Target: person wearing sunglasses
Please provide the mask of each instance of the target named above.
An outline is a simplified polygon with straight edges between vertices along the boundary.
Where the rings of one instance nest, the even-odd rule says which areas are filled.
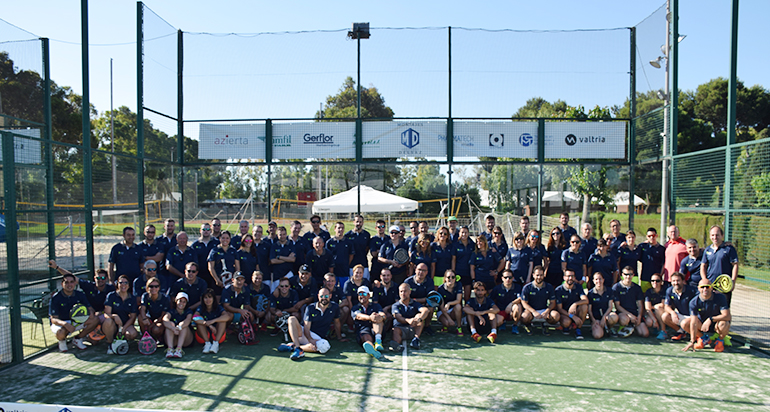
[[[216,239],[220,239],[219,238],[222,232],[222,227],[220,219],[217,218],[213,218],[211,222],[212,231],[211,236]]]
[[[108,294],[105,300],[105,319],[103,323],[102,328],[108,347],[107,354],[115,354],[112,349],[112,343],[115,338],[117,333],[121,330],[126,340],[134,340],[139,335],[134,326],[138,313],[136,300],[130,291],[130,281],[128,276],[124,275],[119,275],[117,283],[117,290]]]
[[[487,239],[484,235],[478,235],[476,242],[476,249],[470,258],[471,276],[475,285],[475,281],[480,281],[484,283],[487,290],[491,290],[495,285],[498,271],[502,269],[505,262],[496,252],[489,250]]]
[[[522,310],[520,295],[522,289],[521,285],[514,283],[514,273],[509,269],[502,270],[502,283],[494,287],[491,291],[489,295],[499,309],[496,318],[498,327],[503,330],[506,321],[512,321],[511,329],[511,333],[517,335],[519,334],[518,326]]]
[[[291,316],[299,319],[300,314],[297,306],[299,302],[299,296],[296,290],[292,289],[289,278],[284,277],[279,280],[278,286],[273,292],[271,299],[271,309],[274,319],[278,319],[283,316],[284,313],[288,313]],[[277,327],[270,336],[274,336],[278,334],[279,329]]]
[[[156,264],[156,272],[154,276],[158,277],[158,275],[164,267],[163,263],[165,263],[165,254],[166,252],[164,246],[158,238],[156,238],[156,227],[150,223],[144,229],[144,240],[138,244],[139,247],[142,251],[144,258],[144,263],[148,261],[154,261]],[[144,289],[147,280],[143,280],[140,285],[140,289]]]
[[[231,284],[233,274],[240,271],[240,263],[237,257],[237,251],[234,247],[230,245],[231,235],[229,231],[221,231],[219,238],[220,243],[210,251],[207,261],[209,271],[215,283],[209,286],[221,294],[222,290]]]
[[[525,242],[526,246],[530,248],[532,252],[532,258],[533,266],[542,266],[546,267],[547,250],[541,241],[540,232],[536,230],[531,230],[527,232],[521,232],[527,235]]]
[[[134,243],[135,239],[135,230],[131,227],[124,227],[123,232],[123,241],[113,246],[110,253],[108,271],[110,284],[116,279],[116,274],[125,274],[131,282],[141,274],[141,266],[145,260],[141,248]]]
[[[561,231],[558,227],[554,227],[549,233],[548,240],[546,246],[546,254],[544,257],[544,263],[546,279],[546,282],[555,287],[561,284],[563,280],[563,274],[561,257],[563,253],[568,247],[567,241],[564,238]]]
[[[495,226],[492,233],[493,235],[489,245],[490,249],[495,251],[502,257],[506,257],[509,247],[502,229],[500,226]],[[516,235],[514,233],[514,238]]]
[[[679,272],[674,272],[670,277],[672,284],[666,291],[664,305],[664,312],[661,317],[664,324],[675,330],[677,333],[670,338],[674,341],[682,341],[690,331],[690,312],[689,305],[690,301],[698,295],[698,289],[685,281],[685,276]]]
[[[662,316],[665,304],[664,300],[666,291],[663,287],[663,281],[660,273],[654,273],[651,278],[652,287],[645,292],[645,312],[644,321],[648,328],[657,328],[656,338],[659,340],[665,340],[667,337],[665,326],[662,320]]]
[[[532,277],[533,264],[532,257],[532,250],[525,244],[525,233],[518,232],[514,236],[514,242],[505,256],[505,268],[511,270],[514,276],[514,283],[521,287],[525,284],[531,281]]]
[[[312,240],[316,237],[321,237],[325,243],[327,241],[332,237],[329,232],[321,228],[321,219],[319,215],[314,215],[310,217],[311,231],[306,232],[303,236],[307,244],[312,244]]]
[[[659,243],[657,239],[658,236],[656,228],[651,227],[647,229],[645,242],[639,245],[640,250],[641,272],[638,276],[643,293],[652,286],[650,280],[654,273],[663,273],[665,260],[665,247]]]
[[[145,292],[146,285],[148,280],[154,278],[159,280],[157,276],[158,270],[156,263],[152,260],[149,260],[144,262],[142,269],[142,274],[132,282],[132,293],[136,298],[138,307],[141,303],[142,296]]]
[[[185,277],[178,280],[172,284],[167,293],[168,298],[177,296],[179,292],[184,292],[188,294],[189,302],[195,302],[189,305],[191,310],[195,310],[200,304],[200,298],[205,291],[208,290],[208,285],[206,281],[198,276],[199,272],[199,265],[195,262],[189,262],[185,267]]]
[[[378,260],[380,250],[382,246],[389,238],[386,232],[386,222],[380,218],[376,222],[376,227],[377,233],[369,238],[369,252],[371,256],[370,275],[370,281],[380,280],[380,272],[386,266]]]
[[[357,288],[356,295],[357,302],[352,309],[352,317],[355,321],[354,330],[357,343],[363,346],[364,351],[376,359],[380,359],[384,350],[382,343],[382,335],[384,330],[385,314],[381,306],[377,303],[370,303],[371,292],[367,286],[363,285]]]
[[[705,349],[707,345],[712,345],[715,352],[724,352],[725,338],[728,336],[731,324],[731,315],[727,295],[720,293],[714,293],[709,279],[705,277],[700,280],[698,287],[699,295],[689,302],[690,318],[690,342],[682,351]],[[713,334],[717,335],[715,340]]]
[[[378,260],[384,265],[390,267],[393,280],[396,284],[400,284],[407,278],[407,266],[411,263],[407,262],[400,264],[394,260],[396,249],[402,249],[409,250],[407,245],[404,240],[399,226],[394,225],[390,227],[390,239],[381,246],[378,256]]]
[[[434,270],[434,286],[439,287],[443,282],[442,275],[452,268],[452,242],[450,236],[449,228],[443,226],[438,229],[436,236],[436,240],[431,245],[431,254],[435,263]]]
[[[588,298],[584,291],[583,287],[575,282],[575,273],[569,269],[564,272],[564,283],[555,289],[556,299],[556,309],[560,314],[560,320],[563,334],[568,335],[570,330],[574,330],[575,338],[579,340],[583,339],[581,330],[588,311]]]
[[[621,272],[621,281],[612,286],[615,308],[618,313],[619,323],[621,327],[631,325],[639,336],[644,337],[649,337],[649,331],[643,320],[644,312],[644,293],[639,285],[633,282],[634,272],[632,267],[624,267]]]
[[[570,239],[569,248],[563,251],[561,256],[562,266],[562,273],[564,273],[568,268],[574,271],[576,277],[576,281],[582,286],[586,278],[586,264],[585,257],[581,250],[580,251],[581,240],[577,235],[573,235]]]
[[[140,304],[138,308],[138,321],[140,328],[140,334],[147,332],[157,341],[163,340],[164,332],[163,317],[170,309],[170,301],[168,297],[160,293],[161,284],[157,277],[151,277],[146,281],[145,286],[146,292],[142,293]]]
[[[415,276],[415,272],[418,265],[423,264],[428,268],[427,278],[433,283],[433,279],[435,270],[435,257],[432,253],[431,240],[426,233],[420,233],[418,236],[417,241],[413,243],[413,247],[410,250],[410,254],[409,277]]]
[[[219,244],[219,240],[212,237],[212,229],[210,223],[202,223],[200,231],[200,237],[192,243],[191,248],[195,251],[197,259],[196,262],[199,267],[199,271],[196,269],[197,276],[206,281],[207,284],[213,284],[214,280],[209,271],[207,260],[212,250]],[[192,302],[197,302],[197,300],[193,298]],[[172,297],[176,295],[168,295]]]
[[[463,225],[460,229],[459,239],[452,244],[452,256],[453,254],[452,268],[460,278],[460,282],[463,288],[464,294],[463,298],[466,302],[471,296],[471,291],[473,280],[471,276],[471,271],[470,266],[471,258],[475,251],[476,245],[469,235],[469,228]]]
[[[290,317],[288,323],[289,332],[291,343],[279,345],[278,352],[291,352],[290,359],[296,361],[304,357],[306,352],[316,352],[324,354],[332,347],[326,338],[333,324],[337,338],[341,342],[349,341],[341,335],[341,326],[339,305],[331,300],[331,292],[325,287],[318,291],[318,300],[313,304],[307,306],[303,316],[304,325],[295,317]]]
[[[185,266],[189,263],[198,261],[197,253],[193,248],[188,246],[188,234],[183,231],[176,234],[176,244],[167,251],[165,264],[166,268],[165,274],[160,274],[162,292],[165,294],[173,283],[179,279],[184,278]]]
[[[615,259],[609,251],[609,245],[605,239],[599,239],[597,245],[595,253],[591,254],[586,263],[587,271],[586,273],[593,273],[600,272],[605,278],[605,285],[614,285],[618,279],[617,259]],[[594,286],[589,282],[588,289],[592,288]]]

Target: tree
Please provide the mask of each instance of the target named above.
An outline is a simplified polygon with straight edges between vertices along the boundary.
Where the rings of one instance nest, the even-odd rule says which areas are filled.
[[[327,96],[325,106],[323,111],[317,111],[315,115],[315,119],[326,119],[357,118],[357,91],[355,82],[351,77],[347,77],[336,95],[331,96]],[[373,85],[368,88],[361,86],[361,118],[392,118],[394,114],[393,110],[389,107],[385,105],[385,100],[379,92]]]

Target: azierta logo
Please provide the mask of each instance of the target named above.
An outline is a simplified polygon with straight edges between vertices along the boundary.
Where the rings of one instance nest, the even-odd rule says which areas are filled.
[[[405,131],[401,133],[401,144],[405,146],[410,149],[414,148],[415,146],[419,145],[420,141],[419,136],[419,132],[418,132],[411,128],[410,128]]]

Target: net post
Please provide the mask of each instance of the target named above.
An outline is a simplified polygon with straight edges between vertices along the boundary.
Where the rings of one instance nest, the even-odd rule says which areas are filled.
[[[178,29],[177,36],[177,149],[178,157],[177,162],[179,166],[179,173],[178,182],[180,190],[180,199],[178,205],[178,209],[180,230],[184,230],[184,206],[185,202],[184,177],[184,161],[185,157],[184,148],[184,134],[183,105],[184,101],[183,96],[183,67],[184,63],[183,44],[183,32]],[[171,179],[175,178],[172,174]],[[173,193],[171,195],[173,199]]]
[[[629,186],[628,228],[633,231],[635,214],[635,164],[636,160],[635,151],[636,99],[636,27],[630,27],[630,86],[629,107],[628,140]]]
[[[727,136],[725,148],[725,179],[724,200],[725,218],[724,231],[725,239],[731,239],[732,217],[731,207],[732,195],[732,145],[736,143],[737,84],[738,82],[737,73],[738,32],[739,0],[733,0],[731,12],[731,35],[730,58],[730,75],[728,85],[728,93]]]
[[[45,126],[43,131],[45,164],[46,170],[46,209],[48,249],[48,256],[50,260],[56,259],[55,250],[55,241],[56,237],[55,228],[55,220],[53,211],[54,207],[54,186],[53,179],[54,173],[53,162],[52,129],[51,88],[50,63],[50,46],[48,38],[41,38],[44,77],[43,90],[43,109]],[[53,280],[56,275],[56,271],[49,267],[49,279]],[[49,284],[49,290],[56,289],[52,280]]]
[[[16,230],[17,218],[16,191],[14,134],[0,129],[2,148],[5,220],[6,224],[6,245],[14,245],[18,244],[18,235]],[[10,308],[12,361],[17,364],[23,360],[23,348],[21,322],[18,247],[6,247],[8,288]]]
[[[273,146],[272,139],[272,119],[267,119],[265,123],[265,148],[267,168],[267,218],[268,222],[272,220],[272,193],[271,186],[272,164],[272,150]]]
[[[81,0],[81,25],[82,75],[82,85],[83,89],[82,104],[82,128],[84,160],[84,194],[86,250],[87,258],[87,267],[89,272],[93,274],[94,268],[94,259],[93,218],[92,212],[93,206],[92,152],[91,148],[90,105],[89,64],[88,4],[87,0]]]

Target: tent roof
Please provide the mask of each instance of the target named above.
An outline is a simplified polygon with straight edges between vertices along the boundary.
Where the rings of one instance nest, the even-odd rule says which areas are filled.
[[[371,212],[378,212],[382,213],[393,212],[408,212],[418,209],[418,202],[410,199],[379,191],[367,186],[361,185],[361,201],[360,210],[362,213]],[[358,201],[358,185],[349,190],[321,200],[314,202],[312,208],[313,213],[354,213],[358,211],[357,203]]]
[[[578,201],[580,200],[579,196],[572,192],[568,191],[560,192],[564,195],[561,198],[558,191],[544,191],[542,200],[548,202],[555,202],[568,201],[566,202],[573,201]]]

